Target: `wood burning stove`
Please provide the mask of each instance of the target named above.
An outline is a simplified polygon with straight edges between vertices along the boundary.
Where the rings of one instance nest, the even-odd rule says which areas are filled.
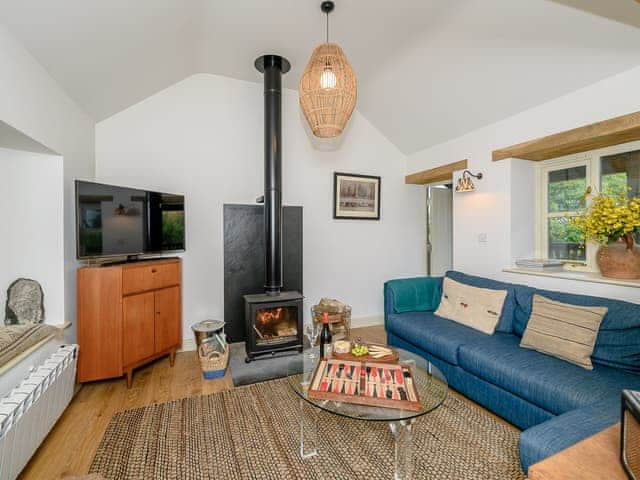
[[[275,355],[276,353],[294,350],[302,352],[303,344],[303,296],[297,292],[282,292],[277,296],[264,294],[248,295],[244,296],[245,302],[246,336],[246,348],[247,354],[246,361],[249,362],[256,357],[267,354]]]
[[[245,314],[247,363],[257,356],[292,350],[302,351],[303,295],[298,292],[282,292],[282,135],[281,122],[282,110],[281,106],[282,74],[290,71],[290,64],[286,59],[277,55],[266,55],[256,59],[255,66],[264,76],[264,195],[265,255],[265,293],[256,295],[245,295]]]

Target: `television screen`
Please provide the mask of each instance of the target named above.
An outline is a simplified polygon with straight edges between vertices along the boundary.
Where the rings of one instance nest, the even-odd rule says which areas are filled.
[[[77,251],[77,258],[90,258],[112,256],[122,256],[181,251],[185,250],[185,230],[184,197],[180,195],[149,191],[82,181],[76,181]]]

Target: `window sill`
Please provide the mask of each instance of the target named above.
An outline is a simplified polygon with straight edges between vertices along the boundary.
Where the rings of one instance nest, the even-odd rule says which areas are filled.
[[[590,272],[575,272],[563,270],[561,267],[554,267],[543,270],[520,268],[509,268],[503,269],[503,272],[539,276],[586,282],[614,285],[629,287],[640,288],[640,280],[628,280],[608,278],[604,277],[598,273]]]

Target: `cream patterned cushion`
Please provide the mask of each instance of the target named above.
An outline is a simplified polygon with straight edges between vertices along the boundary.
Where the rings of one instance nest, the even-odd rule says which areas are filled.
[[[591,358],[601,322],[608,311],[607,307],[578,306],[554,301],[537,294],[533,297],[532,311],[521,341],[520,346],[541,352],[569,362],[589,370],[593,369]]]
[[[456,322],[490,335],[493,334],[499,321],[505,299],[507,295],[507,290],[498,290],[475,287],[458,282],[446,276],[443,281],[443,292],[440,304],[435,314],[442,317]]]

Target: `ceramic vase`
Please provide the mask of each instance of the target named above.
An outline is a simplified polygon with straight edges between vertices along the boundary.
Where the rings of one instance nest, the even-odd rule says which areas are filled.
[[[621,279],[640,279],[640,248],[634,242],[632,234],[627,234],[623,238],[616,242],[612,242],[599,248],[597,255],[597,263],[603,276],[605,277]]]

